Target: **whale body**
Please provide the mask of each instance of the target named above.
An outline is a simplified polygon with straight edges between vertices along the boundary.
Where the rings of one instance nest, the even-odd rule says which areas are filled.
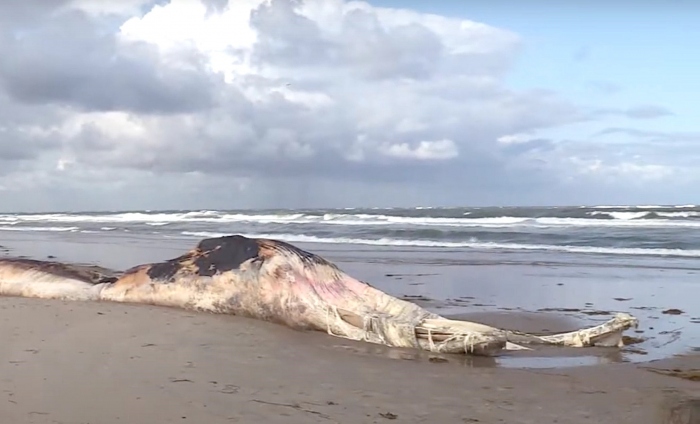
[[[414,303],[394,297],[345,273],[336,265],[319,256],[279,240],[232,235],[201,240],[194,248],[180,256],[166,261],[138,265],[119,273],[102,268],[28,259],[0,258],[0,295],[83,301],[105,301],[157,305],[214,313],[238,315],[277,323],[294,329],[322,331],[334,336],[395,347],[412,348],[436,352],[483,355],[493,355],[505,349],[528,349],[523,345],[602,346],[622,346],[622,332],[638,324],[637,319],[622,312],[603,324],[567,333],[542,336],[500,329],[474,322],[448,319],[425,309]]]

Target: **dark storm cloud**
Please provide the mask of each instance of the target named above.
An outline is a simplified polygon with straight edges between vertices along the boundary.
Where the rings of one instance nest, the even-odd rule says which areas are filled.
[[[20,162],[27,162],[38,158],[44,153],[53,151],[61,147],[61,136],[53,130],[41,130],[42,126],[51,124],[56,122],[59,116],[55,111],[47,107],[29,107],[17,104],[0,92],[0,160],[4,161],[1,167],[3,174],[20,165]]]
[[[34,159],[44,152],[57,146],[49,140],[45,139],[37,139],[27,134],[15,129],[6,130],[0,131],[0,159],[7,161],[25,161]]]
[[[155,48],[144,43],[135,43],[121,47],[114,36],[100,28],[98,24],[79,11],[61,13],[41,25],[11,29],[5,28],[5,41],[0,47],[0,85],[17,101],[32,104],[52,103],[59,105],[68,105],[87,111],[101,111],[124,110],[142,113],[166,113],[189,112],[210,108],[214,105],[214,97],[218,79],[205,71],[199,55],[193,54],[185,59],[191,69],[174,68],[163,65]]]

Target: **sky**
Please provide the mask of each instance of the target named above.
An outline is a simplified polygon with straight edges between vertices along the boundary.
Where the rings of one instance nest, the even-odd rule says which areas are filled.
[[[700,85],[698,56],[700,3],[681,0],[663,2],[546,2],[542,0],[445,1],[393,0],[350,1],[332,0],[30,0],[0,3],[0,209],[6,211],[46,211],[527,205],[700,204],[700,109],[696,106]]]

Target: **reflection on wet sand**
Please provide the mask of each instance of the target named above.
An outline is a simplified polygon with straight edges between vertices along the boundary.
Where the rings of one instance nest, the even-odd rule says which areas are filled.
[[[352,345],[333,345],[332,348],[345,350],[363,356],[373,356],[397,360],[410,361],[433,363],[448,363],[470,368],[477,367],[481,368],[490,367],[495,367],[499,365],[497,357],[476,356],[468,355],[457,355],[433,353],[411,349],[395,348],[391,348],[380,345],[360,344],[353,343]]]
[[[549,347],[528,351],[505,351],[494,357],[434,353],[410,349],[392,348],[380,345],[362,344],[349,342],[345,344],[332,344],[331,348],[345,350],[361,356],[371,356],[398,360],[440,364],[445,363],[470,368],[521,368],[540,369],[600,365],[627,362],[624,353],[618,349],[602,348],[595,347],[583,349],[559,347]]]

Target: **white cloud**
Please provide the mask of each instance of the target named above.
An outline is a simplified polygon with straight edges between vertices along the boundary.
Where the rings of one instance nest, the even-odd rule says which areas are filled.
[[[227,8],[213,8],[210,0],[174,0],[158,3],[137,0],[97,2],[74,0],[65,4],[87,12],[87,17],[64,13],[66,8],[42,3],[32,16],[47,17],[4,29],[10,31],[36,25],[21,38],[8,37],[0,52],[7,59],[0,64],[0,162],[0,186],[17,194],[72,188],[83,200],[55,196],[52,201],[86,205],[112,204],[115,193],[127,193],[125,203],[154,202],[150,209],[186,200],[178,187],[187,187],[191,203],[201,200],[213,189],[232,204],[288,206],[290,193],[302,192],[317,204],[342,192],[342,200],[370,202],[364,193],[369,189],[376,200],[401,201],[395,188],[401,183],[407,199],[459,199],[504,198],[510,203],[519,186],[548,193],[561,176],[596,179],[599,174],[667,178],[666,165],[643,163],[641,158],[624,157],[596,159],[594,154],[581,154],[578,146],[538,137],[552,128],[587,119],[576,105],[547,90],[511,90],[505,79],[523,45],[519,34],[487,24],[401,9],[375,7],[366,2],[334,0],[229,0]],[[638,117],[658,116],[664,110],[648,107],[627,111]],[[464,181],[483,181],[467,197]],[[623,112],[609,109],[606,116],[625,116]]]
[[[407,143],[391,144],[382,148],[383,153],[387,156],[404,159],[431,160],[444,160],[456,158],[459,154],[458,148],[452,140],[446,139],[434,141],[421,141],[414,147]]]
[[[612,179],[621,178],[640,183],[645,183],[651,181],[663,180],[675,176],[677,170],[670,166],[657,164],[641,163],[637,163],[630,161],[611,162],[596,158],[590,158],[570,157],[569,162],[580,174],[589,174],[598,177]]]
[[[143,118],[126,112],[88,113],[69,118],[65,125],[92,130],[94,137],[113,144],[105,163],[142,167],[158,166],[155,157],[169,155],[161,164],[170,169],[180,166],[191,167],[193,162],[222,161],[225,155],[292,161],[324,156],[324,160],[353,157],[370,163],[380,155],[392,159],[442,160],[456,158],[460,150],[488,144],[491,137],[509,127],[538,126],[567,117],[536,116],[513,101],[542,103],[543,99],[510,92],[494,83],[506,68],[520,44],[517,35],[479,23],[397,9],[377,8],[363,2],[308,0],[293,8],[290,2],[253,0],[232,2],[220,13],[208,13],[206,6],[196,0],[176,0],[154,7],[150,12],[127,20],[120,28],[119,36],[123,49],[138,41],[156,45],[164,66],[180,66],[176,59],[183,57],[183,45],[196,50],[205,61],[206,69],[223,75],[225,83],[220,90],[215,109],[192,114]],[[84,130],[81,137],[71,137],[75,157],[88,156]],[[192,152],[193,143],[207,144],[207,151]],[[466,97],[458,101],[449,95],[461,89]],[[562,102],[552,98],[543,101],[556,107]],[[480,103],[470,103],[470,93],[476,93]],[[366,137],[362,148],[358,151],[358,137]],[[212,172],[224,165],[208,168]],[[401,132],[400,142],[394,141]]]
[[[507,145],[512,144],[517,144],[524,143],[528,141],[532,140],[532,136],[525,134],[511,134],[509,135],[505,135],[497,138],[497,142],[503,144]]]

